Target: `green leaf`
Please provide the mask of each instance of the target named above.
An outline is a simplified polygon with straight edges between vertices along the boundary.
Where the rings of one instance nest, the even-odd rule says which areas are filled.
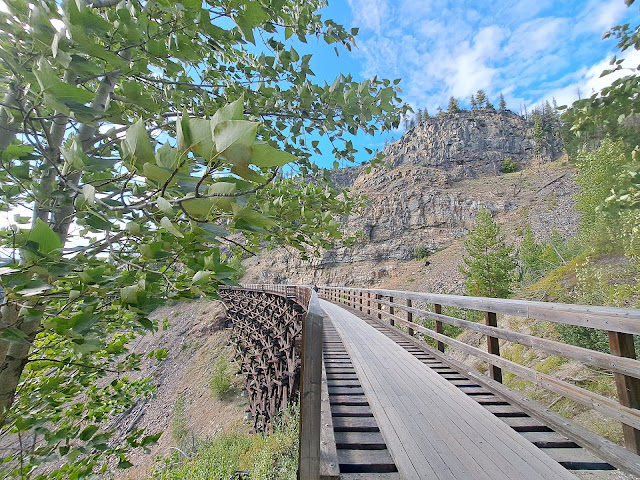
[[[215,145],[218,152],[223,152],[229,147],[236,144],[248,146],[252,146],[255,141],[258,123],[244,120],[228,120],[215,125],[214,132]]]
[[[194,198],[186,200],[181,203],[182,206],[188,214],[194,217],[204,217],[210,214],[216,204],[216,198]]]
[[[160,184],[164,184],[171,176],[172,172],[169,172],[153,164],[149,163],[144,163],[143,168],[143,175],[147,178],[156,182]]]
[[[85,441],[89,440],[99,429],[99,427],[95,425],[89,425],[83,429],[79,436],[80,440]]]
[[[244,118],[243,112],[244,104],[244,97],[242,96],[235,101],[228,104],[218,110],[214,115],[211,120],[211,126],[214,130],[216,125],[224,121],[233,120],[243,120]]]
[[[179,152],[184,152],[189,149],[191,145],[191,141],[189,133],[189,118],[187,113],[185,109],[182,116],[177,119],[176,125],[177,145]]]
[[[156,202],[158,209],[167,215],[173,215],[174,211],[170,202],[163,197],[158,197],[158,198]]]
[[[265,178],[255,171],[250,168],[246,165],[242,164],[237,164],[232,166],[231,171],[235,174],[242,178],[251,182],[258,183],[263,183],[265,180]]]
[[[200,270],[202,271],[199,271],[194,275],[192,279],[192,283],[197,284],[206,284],[209,280],[211,276],[212,272],[204,270]]]
[[[265,144],[256,144],[251,147],[252,153],[250,162],[255,165],[262,168],[267,168],[281,166],[297,161],[297,157],[287,152],[282,151]]]
[[[4,329],[0,335],[0,339],[2,339],[11,343],[22,344],[27,342],[28,337],[26,333],[17,328],[8,328]]]
[[[56,233],[44,222],[38,218],[34,226],[29,233],[28,240],[38,244],[38,251],[45,254],[50,254],[63,247],[62,242]]]
[[[95,191],[96,191],[94,186],[90,184],[85,184],[83,187],[82,191],[85,198],[88,203],[93,204],[95,203]]]
[[[212,136],[212,132],[211,121],[203,119],[191,118],[189,120],[189,136],[191,140],[191,150],[197,155],[209,161],[215,153],[214,144]]]
[[[166,216],[161,219],[160,225],[175,236],[179,238],[184,238],[184,236],[172,223]]]
[[[57,75],[49,65],[47,61],[43,59],[39,64],[39,68],[33,72],[43,93],[51,95],[56,101],[63,104],[66,102],[76,102],[80,104],[85,104],[91,102],[94,96],[92,92],[79,88],[67,83],[60,81]]]
[[[137,304],[137,299],[138,285],[131,285],[133,286],[128,286],[120,288],[120,293],[121,301],[125,304]]]
[[[178,166],[179,155],[177,150],[173,148],[168,144],[166,143],[156,151],[156,162],[159,167],[172,171]]]
[[[142,120],[138,120],[137,122],[130,126],[127,130],[124,142],[125,142],[129,152],[138,163],[142,164],[146,163],[155,164],[155,157],[151,143],[151,142]]]

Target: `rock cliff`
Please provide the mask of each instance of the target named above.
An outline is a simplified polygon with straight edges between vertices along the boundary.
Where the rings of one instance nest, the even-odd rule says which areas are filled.
[[[530,222],[539,237],[546,238],[554,227],[566,236],[575,232],[576,223],[572,194],[575,190],[571,171],[552,162],[561,156],[561,144],[550,132],[537,139],[533,137],[532,124],[510,111],[473,110],[425,120],[383,151],[385,158],[381,166],[368,173],[360,166],[331,172],[332,181],[339,187],[351,187],[353,192],[366,196],[367,205],[361,213],[341,219],[346,233],[361,235],[358,244],[352,248],[338,248],[324,252],[311,264],[301,261],[296,254],[285,249],[266,253],[244,262],[248,269],[245,281],[260,283],[282,282],[363,285],[386,285],[412,261],[414,248],[420,244],[431,252],[441,252],[429,258],[432,263],[451,263],[442,272],[430,276],[448,276],[448,281],[437,283],[435,278],[424,280],[429,284],[420,288],[451,292],[460,291],[461,279],[457,271],[460,255],[455,243],[472,227],[478,210],[486,207],[503,223],[518,225]],[[499,169],[506,157],[514,160],[523,169],[519,172],[503,175]],[[424,267],[424,261],[412,263]],[[439,270],[432,266],[429,271]]]

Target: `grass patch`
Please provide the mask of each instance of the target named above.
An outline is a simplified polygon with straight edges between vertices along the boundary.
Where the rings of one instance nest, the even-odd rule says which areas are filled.
[[[246,472],[246,478],[253,480],[287,480],[296,478],[297,471],[299,410],[296,405],[282,414],[279,421],[275,423],[273,433],[269,436],[234,433],[222,433],[204,442],[194,456],[186,459],[177,453],[163,460],[150,477],[155,480],[235,480],[239,478],[239,472]]]
[[[178,448],[184,452],[193,451],[195,450],[195,438],[192,431],[188,426],[188,419],[186,407],[186,403],[184,395],[180,394],[177,398],[174,406],[171,421],[171,435]]]

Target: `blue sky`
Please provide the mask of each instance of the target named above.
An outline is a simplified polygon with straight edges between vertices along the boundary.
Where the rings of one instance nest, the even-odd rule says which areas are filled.
[[[341,73],[350,73],[360,80],[372,77],[401,78],[402,98],[414,108],[426,108],[433,115],[439,105],[445,110],[450,96],[458,98],[463,106],[468,106],[470,95],[482,88],[496,106],[500,92],[504,95],[508,108],[517,113],[547,100],[556,99],[559,105],[572,103],[580,95],[587,96],[611,82],[613,78],[599,78],[601,71],[607,68],[609,59],[617,52],[615,39],[602,40],[602,34],[611,27],[626,22],[637,22],[638,6],[626,7],[624,0],[587,0],[562,2],[551,0],[479,1],[426,0],[331,0],[323,15],[349,27],[359,27],[358,48],[350,54],[344,50],[337,61],[331,50],[316,45],[315,71],[320,78],[329,78]],[[380,148],[388,136],[371,139],[359,138],[355,145]],[[636,67],[640,62],[640,55],[636,51],[625,53],[629,60],[626,66]],[[325,166],[326,161],[317,157],[316,162]],[[392,134],[397,139],[402,132],[398,131]]]

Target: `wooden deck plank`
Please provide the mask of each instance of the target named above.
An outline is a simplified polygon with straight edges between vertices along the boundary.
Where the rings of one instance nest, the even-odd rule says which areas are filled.
[[[576,479],[573,475],[536,448],[481,406],[463,394],[454,386],[370,325],[339,307],[323,301],[322,306],[331,318],[349,353],[387,444],[395,458],[403,478],[460,479],[464,478],[511,479]]]

